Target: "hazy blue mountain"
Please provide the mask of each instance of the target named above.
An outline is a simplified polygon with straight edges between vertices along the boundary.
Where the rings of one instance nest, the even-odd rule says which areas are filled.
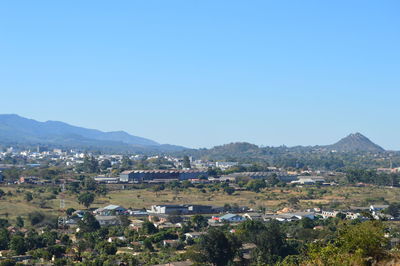
[[[12,114],[7,115],[0,115],[0,143],[7,144],[7,143],[28,144],[50,144],[78,148],[76,147],[93,148],[99,147],[104,148],[109,147],[115,150],[128,150],[134,148],[138,150],[167,150],[165,151],[184,149],[182,147],[171,145],[162,145],[152,140],[136,136],[131,135],[123,131],[105,132],[98,130],[79,127],[70,125],[66,123],[57,121],[51,121],[41,122]]]

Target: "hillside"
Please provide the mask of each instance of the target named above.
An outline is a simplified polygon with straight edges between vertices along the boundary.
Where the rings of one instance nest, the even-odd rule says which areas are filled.
[[[381,147],[378,145],[374,143],[369,139],[363,135],[359,133],[353,133],[335,143],[336,144],[326,146],[326,148],[330,149],[331,150],[335,150],[341,152],[365,152],[378,153],[386,151]]]

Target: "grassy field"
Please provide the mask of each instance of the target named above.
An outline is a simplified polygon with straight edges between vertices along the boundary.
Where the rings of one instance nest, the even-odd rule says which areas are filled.
[[[205,193],[198,189],[194,188],[187,189],[180,191],[164,190],[157,193],[146,189],[122,190],[112,190],[104,197],[97,197],[91,208],[94,208],[111,204],[121,205],[127,208],[148,208],[154,204],[203,204],[217,206],[222,206],[227,203],[242,206],[247,206],[255,209],[263,207],[270,211],[276,210],[290,205],[287,200],[296,196],[300,201],[297,207],[301,209],[322,206],[326,208],[342,209],[352,205],[363,206],[367,206],[373,203],[382,204],[388,202],[395,202],[399,200],[400,196],[400,188],[366,187],[326,187],[318,188],[314,187],[294,188],[282,188],[266,189],[258,193],[247,191],[237,191],[232,195],[228,195],[221,191],[211,192],[207,190]],[[28,212],[39,211],[57,216],[59,213],[60,195],[54,195],[49,188],[34,188],[0,187],[5,192],[11,191],[12,196],[4,196],[0,201],[0,217],[13,220],[18,216],[27,216]],[[77,203],[77,195],[66,194],[65,197],[66,208],[82,209],[85,208]],[[24,198],[24,194],[29,191],[34,194],[34,200],[28,203]]]

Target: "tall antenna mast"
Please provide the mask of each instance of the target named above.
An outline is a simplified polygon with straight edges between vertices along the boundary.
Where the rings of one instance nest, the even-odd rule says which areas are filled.
[[[60,208],[59,210],[61,214],[58,219],[58,227],[61,228],[65,228],[66,220],[67,222],[67,218],[68,217],[64,216],[65,206],[65,179],[62,179],[61,182],[61,186],[60,184],[61,189],[60,198]]]

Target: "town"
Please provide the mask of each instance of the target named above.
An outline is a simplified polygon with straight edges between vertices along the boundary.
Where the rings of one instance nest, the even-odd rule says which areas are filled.
[[[68,263],[88,263],[97,259],[95,254],[106,254],[114,263],[145,264],[191,265],[200,260],[195,254],[203,238],[215,230],[225,230],[242,241],[229,259],[238,264],[251,264],[257,252],[264,252],[248,230],[256,226],[271,226],[278,222],[285,244],[291,238],[306,243],[333,233],[340,224],[349,221],[353,224],[367,224],[373,220],[391,224],[391,230],[385,233],[385,239],[390,247],[396,247],[400,242],[397,224],[400,219],[400,206],[397,201],[400,190],[397,184],[399,168],[378,168],[371,172],[376,176],[374,182],[355,178],[368,174],[364,172],[304,168],[300,169],[234,161],[222,161],[195,159],[189,156],[178,157],[170,155],[147,155],[98,154],[37,147],[32,151],[9,147],[0,154],[1,198],[0,219],[4,232],[3,249],[0,253],[2,260],[20,261],[29,264],[49,261],[61,265]],[[31,240],[33,233],[35,238],[51,237],[50,243],[26,245]],[[290,252],[281,258],[299,255]],[[102,237],[96,236],[101,231]],[[267,261],[273,258],[267,256]]]

